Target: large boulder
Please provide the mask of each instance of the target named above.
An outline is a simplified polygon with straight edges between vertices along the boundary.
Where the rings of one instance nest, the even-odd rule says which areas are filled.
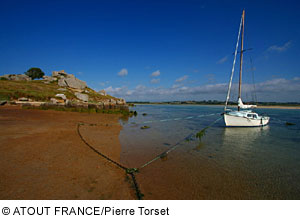
[[[110,100],[108,99],[106,99],[99,102],[99,104],[101,104],[105,106],[108,106],[110,104]]]
[[[107,96],[107,94],[105,90],[101,90],[98,92],[100,95]]]
[[[77,89],[82,89],[82,90],[86,88],[87,86],[86,82],[83,81],[78,79],[73,76],[74,77],[70,77],[64,78],[64,80],[68,87],[74,88]]]
[[[121,98],[119,100],[118,98],[116,102],[117,104],[118,105],[125,105],[126,103],[125,99]]]
[[[4,78],[8,80],[23,81],[31,81],[31,78],[28,76],[24,74],[5,74],[7,75],[0,76],[0,78]]]
[[[18,98],[18,101],[29,101],[29,98],[25,97],[20,97],[22,98]]]
[[[62,78],[58,80],[58,85],[62,87],[67,87],[68,86],[65,81],[64,78]]]
[[[67,73],[63,70],[59,71],[53,71],[52,74],[52,78],[60,79],[58,81],[58,85],[62,87],[68,87],[76,89],[84,90],[87,86],[86,82],[83,81],[76,78],[73,74],[69,74]]]
[[[86,102],[88,102],[89,96],[86,94],[81,93],[77,92],[75,92],[75,96],[80,100]]]
[[[58,77],[59,78],[64,77],[68,75],[64,70],[60,70],[62,71],[53,71],[52,73],[52,77]]]
[[[114,105],[117,104],[116,100],[112,99],[110,99],[110,104]]]
[[[50,101],[50,103],[55,104],[57,104],[57,99],[53,98],[51,98]]]
[[[56,80],[57,79],[51,76],[45,76],[44,74],[43,79],[44,81],[48,82],[52,82]]]
[[[68,99],[67,98],[65,94],[56,94],[55,97],[59,97],[63,99],[64,100]]]
[[[6,100],[2,100],[1,102],[0,100],[0,105],[4,105],[8,102]]]

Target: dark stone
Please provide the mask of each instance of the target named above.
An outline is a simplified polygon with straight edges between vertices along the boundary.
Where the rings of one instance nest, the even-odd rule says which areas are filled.
[[[1,106],[6,104],[7,102],[5,99],[4,101],[0,101],[0,104]]]

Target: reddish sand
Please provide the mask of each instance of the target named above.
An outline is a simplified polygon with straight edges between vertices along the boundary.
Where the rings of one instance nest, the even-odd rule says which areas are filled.
[[[118,137],[121,127],[118,123],[118,115],[95,114],[36,110],[25,110],[15,106],[0,106],[0,199],[136,199],[135,192],[133,188],[131,179],[127,177],[124,171],[98,155],[84,144],[77,133],[77,126],[78,122],[94,123],[98,126],[83,125],[80,130],[86,140],[98,149],[107,154],[116,160],[119,160],[121,148]]]

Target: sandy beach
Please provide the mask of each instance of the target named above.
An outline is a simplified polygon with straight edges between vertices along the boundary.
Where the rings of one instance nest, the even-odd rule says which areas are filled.
[[[132,186],[131,179],[127,177],[124,171],[99,156],[84,144],[77,133],[77,124],[81,122],[97,124],[97,126],[86,125],[81,127],[81,132],[85,139],[95,147],[116,160],[119,160],[121,148],[118,137],[121,127],[118,122],[119,115],[95,114],[36,110],[25,110],[15,106],[0,106],[0,165],[2,169],[0,171],[0,199],[97,199],[136,199],[135,192]]]

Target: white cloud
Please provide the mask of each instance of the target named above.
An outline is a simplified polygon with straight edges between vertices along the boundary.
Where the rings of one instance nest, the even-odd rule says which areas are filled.
[[[109,88],[104,89],[107,93],[111,94],[115,94],[122,95],[128,91],[127,87],[123,86],[124,87],[118,87],[114,88],[111,86],[107,87]]]
[[[281,52],[286,51],[289,47],[290,49],[291,43],[292,45],[291,41],[286,42],[284,45],[281,46],[275,45],[270,46],[267,50],[268,51],[272,51]]]
[[[128,89],[126,86],[114,88],[110,86],[104,90],[109,94],[118,97],[122,97],[129,101],[154,101],[187,100],[221,100],[219,101],[225,100],[228,87],[228,83],[216,83],[214,84],[210,84],[195,86],[194,87],[180,86],[180,84],[175,84],[169,88],[158,87],[154,88],[147,87],[143,85],[139,85],[132,89]],[[273,101],[288,102],[293,101],[300,102],[300,96],[294,95],[300,93],[300,77],[295,77],[292,79],[277,78],[256,84],[256,90],[258,101]],[[244,101],[252,101],[247,99],[253,90],[253,85],[245,83],[242,86],[242,96]],[[232,87],[231,96],[232,100],[235,100],[237,96],[237,84],[233,84]]]
[[[133,94],[133,92],[134,91],[130,90],[126,92],[126,95],[129,96]]]
[[[160,70],[158,70],[154,72],[151,74],[151,77],[155,77],[160,76]]]
[[[171,88],[174,89],[179,88],[181,86],[178,84],[173,84]]]
[[[150,82],[153,84],[156,84],[160,82],[160,79],[158,78],[154,79],[153,78]]]
[[[124,76],[128,75],[128,70],[125,68],[124,68],[119,71],[121,72],[118,72],[119,77],[120,76]]]
[[[185,75],[175,80],[175,82],[179,83],[185,81],[188,77],[188,75]]]
[[[227,61],[228,57],[229,56],[226,56],[217,61],[217,64],[222,64]]]
[[[146,86],[142,85],[137,85],[136,88],[136,90],[142,90],[146,89]]]

